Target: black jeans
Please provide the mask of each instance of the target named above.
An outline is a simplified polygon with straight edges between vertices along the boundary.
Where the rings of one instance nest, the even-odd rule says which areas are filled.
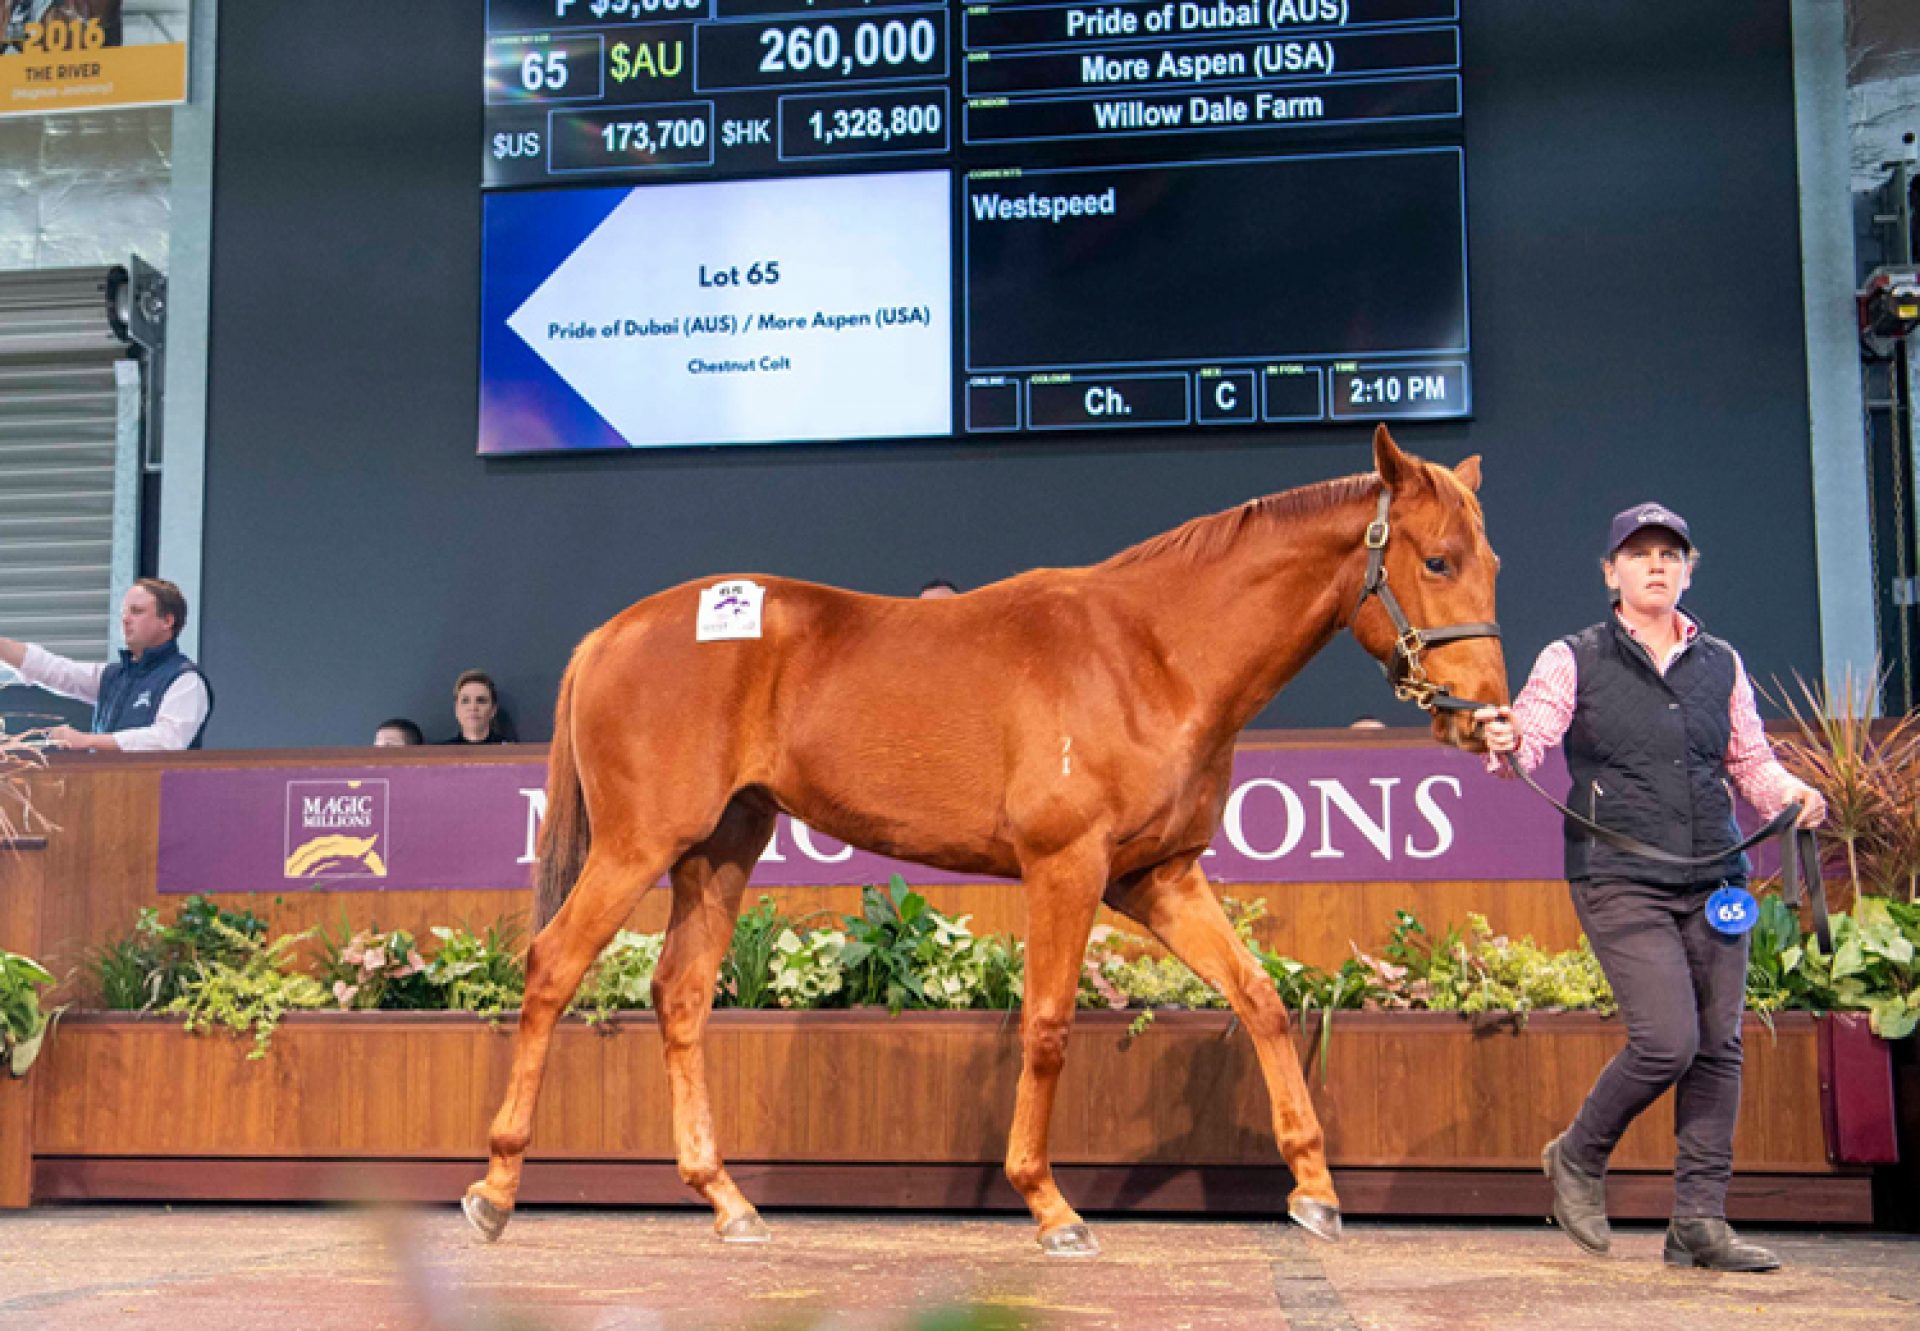
[[[1633,882],[1577,882],[1571,888],[1576,911],[1614,993],[1627,1027],[1628,1043],[1597,1079],[1562,1145],[1567,1159],[1581,1170],[1599,1176],[1620,1137],[1639,1114],[1670,1087],[1676,1088],[1675,1216],[1723,1218],[1732,1165],[1732,1144],[1739,1103],[1743,1051],[1741,1035],[1749,936],[1726,936],[1708,925],[1703,906],[1719,882],[1680,888]]]

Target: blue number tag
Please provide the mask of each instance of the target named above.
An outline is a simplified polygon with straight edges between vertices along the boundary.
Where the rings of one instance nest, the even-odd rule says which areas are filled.
[[[1753,928],[1757,921],[1757,903],[1752,894],[1743,888],[1732,886],[1723,886],[1710,895],[1704,908],[1709,923],[1716,931],[1732,936],[1744,935]]]

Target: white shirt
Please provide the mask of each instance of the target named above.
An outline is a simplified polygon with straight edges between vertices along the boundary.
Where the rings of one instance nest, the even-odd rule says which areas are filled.
[[[211,709],[206,685],[196,670],[180,674],[162,697],[151,725],[111,732],[118,746],[125,752],[187,750]],[[19,672],[24,681],[63,696],[96,703],[106,663],[83,664],[50,652],[36,644],[28,644]]]

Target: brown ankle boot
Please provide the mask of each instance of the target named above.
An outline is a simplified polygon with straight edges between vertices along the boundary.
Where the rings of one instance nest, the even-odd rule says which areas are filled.
[[[1587,1174],[1566,1160],[1563,1153],[1564,1133],[1547,1144],[1542,1156],[1543,1169],[1553,1186],[1553,1218],[1578,1247],[1593,1255],[1605,1255],[1610,1249],[1610,1227],[1607,1219],[1604,1178]]]
[[[1664,1260],[1670,1265],[1733,1272],[1763,1272],[1777,1269],[1781,1264],[1779,1257],[1768,1249],[1740,1240],[1726,1220],[1717,1218],[1674,1218],[1671,1223],[1664,1245]]]

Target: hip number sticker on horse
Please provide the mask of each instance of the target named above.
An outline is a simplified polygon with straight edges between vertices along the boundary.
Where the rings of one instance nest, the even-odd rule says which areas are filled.
[[[751,581],[740,580],[720,583],[702,590],[696,629],[696,641],[755,639],[762,637],[761,619],[765,588]]]

